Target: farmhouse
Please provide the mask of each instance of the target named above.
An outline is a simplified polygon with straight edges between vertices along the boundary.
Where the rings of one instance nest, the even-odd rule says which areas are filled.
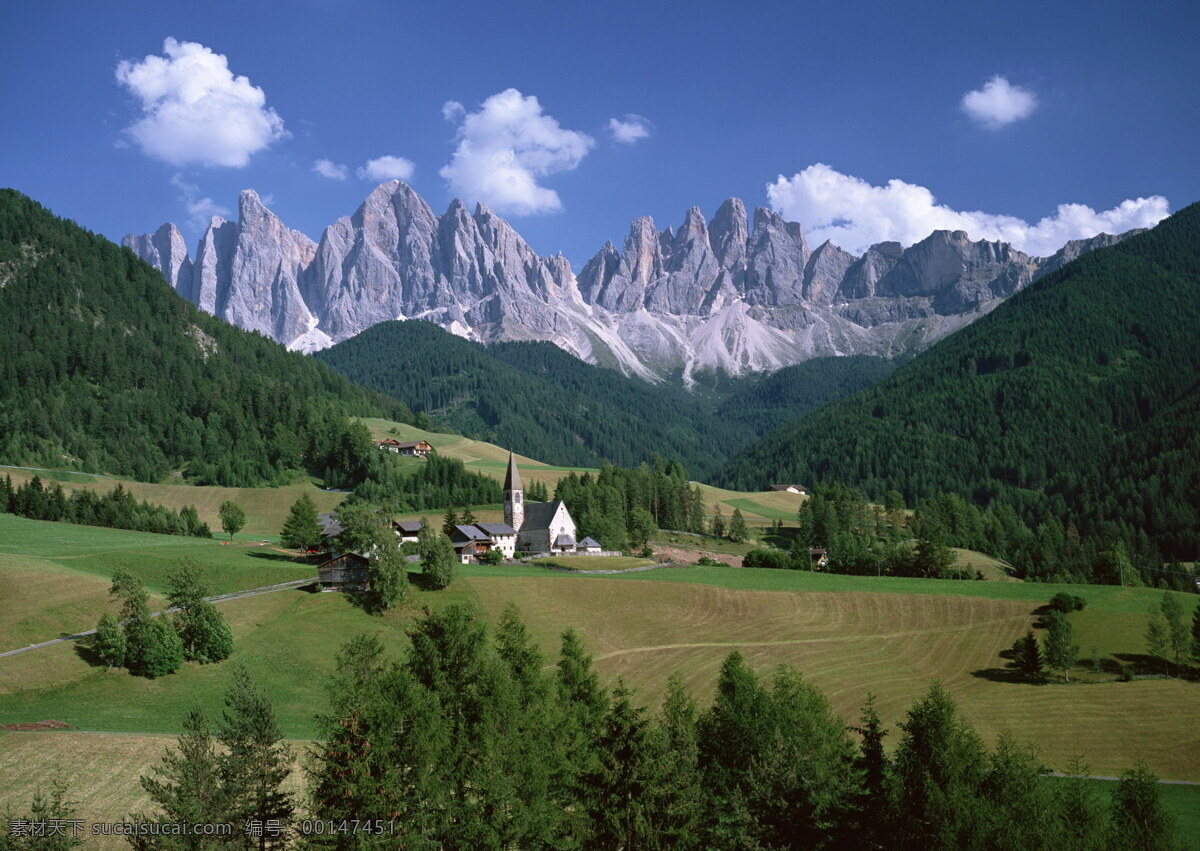
[[[469,564],[491,549],[491,541],[488,535],[475,525],[455,525],[450,536],[455,552],[462,564]]]
[[[488,536],[493,548],[499,549],[504,557],[510,559],[514,557],[516,547],[517,531],[505,523],[476,523],[476,527]]]
[[[417,542],[420,531],[423,525],[421,521],[394,521],[392,524],[393,530],[401,543],[410,542]]]
[[[381,451],[388,451],[406,456],[424,457],[433,451],[433,446],[424,440],[403,442],[390,438],[375,443]]]
[[[794,493],[807,496],[808,490],[805,486],[798,484],[770,484],[769,490],[773,491]]]

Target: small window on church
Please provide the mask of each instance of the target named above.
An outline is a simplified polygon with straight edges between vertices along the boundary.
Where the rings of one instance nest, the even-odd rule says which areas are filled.
[[[515,504],[519,504],[522,498],[522,494],[518,492],[513,494],[513,501]]]

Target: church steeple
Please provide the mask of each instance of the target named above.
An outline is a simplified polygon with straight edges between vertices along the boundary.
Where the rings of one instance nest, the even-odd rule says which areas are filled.
[[[524,517],[523,487],[514,456],[510,451],[509,463],[504,484],[504,510],[505,522],[519,533]]]

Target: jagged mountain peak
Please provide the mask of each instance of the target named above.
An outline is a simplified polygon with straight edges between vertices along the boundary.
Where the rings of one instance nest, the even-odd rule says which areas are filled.
[[[565,256],[539,257],[511,224],[479,201],[472,212],[456,198],[439,217],[410,185],[393,179],[376,185],[355,212],[328,226],[317,243],[285,226],[252,188],[240,193],[237,223],[214,217],[190,259],[178,229],[168,223],[152,234],[126,236],[125,244],[159,268],[178,291],[206,310],[304,351],[322,348],[384,320],[424,318],[467,338],[482,340],[546,339],[582,358],[653,379],[674,370],[721,369],[734,373],[775,368],[823,354],[893,354],[925,346],[977,317],[1042,274],[1117,236],[1072,242],[1051,258],[1031,258],[1002,242],[972,241],[963,231],[937,231],[906,250],[898,242],[878,242],[859,258],[826,241],[811,251],[800,225],[763,206],[749,214],[741,198],[726,198],[707,221],[699,206],[686,209],[680,227],[658,230],[651,216],[635,217],[620,247],[609,239],[575,276]]]

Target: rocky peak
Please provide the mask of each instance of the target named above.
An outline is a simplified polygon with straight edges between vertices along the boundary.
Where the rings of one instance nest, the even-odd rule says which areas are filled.
[[[189,256],[185,241],[179,229],[172,223],[165,223],[153,234],[127,234],[122,240],[122,245],[131,249],[138,255],[160,269],[168,282],[179,294],[193,302],[197,300],[193,279],[193,263]]]
[[[721,267],[728,270],[740,272],[745,266],[747,247],[749,236],[747,215],[743,202],[737,198],[729,198],[720,205],[709,226],[709,236],[713,251]]]

